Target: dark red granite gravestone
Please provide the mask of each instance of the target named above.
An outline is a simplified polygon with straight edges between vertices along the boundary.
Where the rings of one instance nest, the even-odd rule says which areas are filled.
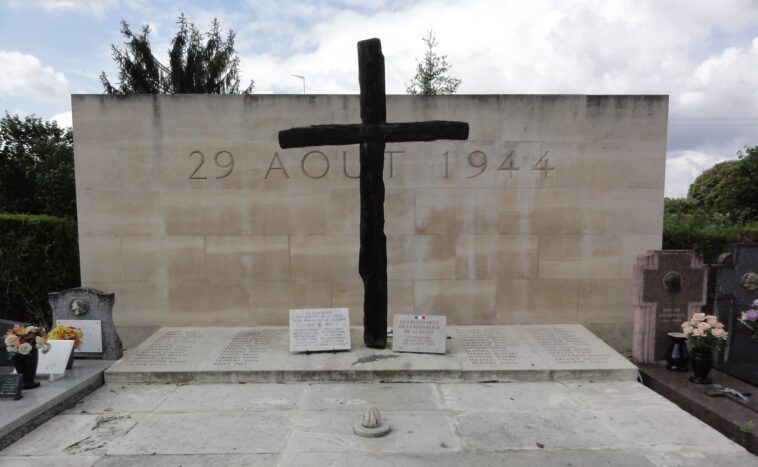
[[[666,335],[670,332],[682,332],[681,324],[695,313],[701,312],[706,302],[706,283],[707,269],[701,257],[691,250],[658,250],[648,252],[639,256],[634,267],[634,300],[633,357],[636,362],[644,364],[663,362],[672,343]]]
[[[753,338],[750,330],[738,322],[742,312],[748,310],[752,302],[758,298],[758,244],[738,244],[731,246],[730,251],[720,256],[717,264],[712,266],[715,280],[712,293],[714,304],[713,312],[725,326],[729,334],[726,346],[721,351],[714,367],[731,375],[758,386],[758,342]]]

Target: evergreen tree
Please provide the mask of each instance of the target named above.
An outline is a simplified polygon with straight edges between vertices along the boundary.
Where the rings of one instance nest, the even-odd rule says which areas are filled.
[[[416,75],[407,86],[407,93],[414,95],[433,95],[454,94],[461,83],[460,79],[454,77],[450,74],[451,68],[447,61],[447,56],[437,54],[436,49],[438,43],[431,29],[426,37],[422,38],[426,45],[427,49],[423,60],[417,60],[417,68]]]
[[[33,116],[22,119],[16,115],[11,116],[7,112],[0,122],[0,212],[10,213],[47,214],[62,217],[76,217],[76,208],[72,132],[70,128],[60,128],[55,121],[47,122]]]
[[[149,38],[150,26],[143,26],[140,33],[135,35],[125,21],[121,21],[121,32],[126,40],[124,50],[112,44],[112,55],[119,68],[119,84],[114,86],[103,71],[100,76],[106,94],[116,94],[198,93],[207,94],[240,94],[239,60],[234,45],[235,33],[230,30],[224,39],[220,23],[214,18],[209,33],[202,34],[182,13],[177,20],[179,30],[171,43],[168,66],[163,65],[153,54]],[[252,92],[254,85],[252,80],[248,87],[241,91],[246,94]]]

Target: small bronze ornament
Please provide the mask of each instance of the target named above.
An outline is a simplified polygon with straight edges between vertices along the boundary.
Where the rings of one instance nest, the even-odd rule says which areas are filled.
[[[89,307],[88,302],[81,298],[76,298],[71,301],[70,306],[71,310],[75,316],[81,316],[85,315],[89,311]]]
[[[663,282],[664,286],[670,293],[675,294],[680,292],[682,287],[682,277],[678,272],[670,271],[665,274],[663,278]]]
[[[744,288],[749,291],[753,291],[758,289],[758,275],[754,272],[748,272],[743,275],[740,279],[740,285]]]

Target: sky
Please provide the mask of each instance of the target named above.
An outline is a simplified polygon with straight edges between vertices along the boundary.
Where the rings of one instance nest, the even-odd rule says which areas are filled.
[[[254,79],[256,93],[302,93],[304,82],[293,74],[305,76],[306,93],[358,93],[355,42],[379,36],[384,50],[388,93],[403,94],[425,49],[422,38],[431,29],[438,41],[437,51],[447,56],[454,75],[462,80],[458,94],[669,94],[669,118],[665,196],[685,196],[689,185],[702,171],[721,161],[735,159],[740,148],[758,145],[758,0],[307,0],[161,1],[133,0],[0,0],[0,112],[53,119],[63,125],[71,125],[70,94],[103,92],[98,76],[103,71],[115,82],[118,72],[111,56],[111,44],[123,45],[119,22],[125,19],[134,31],[147,23],[154,52],[164,62],[181,11],[204,32],[214,17],[236,34],[243,86]]]

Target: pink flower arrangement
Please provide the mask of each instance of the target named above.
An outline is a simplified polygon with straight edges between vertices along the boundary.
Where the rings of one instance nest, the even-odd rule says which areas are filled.
[[[714,351],[719,349],[727,339],[728,334],[724,329],[724,325],[718,321],[717,317],[713,315],[707,315],[704,313],[695,313],[691,319],[682,323],[682,330],[692,347],[704,347]]]

